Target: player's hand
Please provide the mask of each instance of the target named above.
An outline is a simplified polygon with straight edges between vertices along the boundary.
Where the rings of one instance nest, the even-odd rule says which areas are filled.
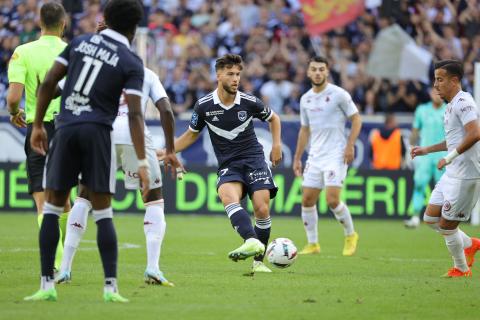
[[[163,158],[164,166],[166,171],[170,171],[172,177],[176,177],[180,180],[184,179],[183,178],[183,174],[187,172],[186,171],[183,166],[181,162],[177,159],[176,154],[173,152],[165,152],[164,156],[163,154]],[[158,158],[158,154],[157,152],[157,156]]]
[[[138,169],[138,175],[140,180],[140,184],[142,191],[142,196],[145,201],[147,195],[148,195],[150,185],[149,174],[149,168],[146,166],[140,166]]]
[[[444,159],[446,158],[441,158],[443,159],[440,159],[437,165],[437,168],[440,170],[442,170],[447,164],[446,160]]]
[[[42,123],[41,127],[39,127],[33,126],[30,141],[31,146],[34,151],[44,156],[46,155],[48,148],[48,140],[47,133]]]
[[[25,128],[26,126],[26,122],[24,118],[24,110],[20,108],[17,113],[18,114],[12,115],[10,117],[10,122],[15,126],[19,128]]]
[[[299,177],[302,176],[302,161],[300,160],[294,160],[293,167],[293,169],[295,176]]]
[[[270,155],[270,159],[272,163],[273,167],[275,167],[279,165],[282,159],[282,154],[281,145],[273,145],[272,148]]]
[[[156,150],[156,152],[157,160],[162,161],[163,161],[165,157],[166,151],[165,149],[160,149]]]
[[[354,159],[354,146],[347,145],[344,152],[344,163],[347,164],[351,164]]]
[[[422,156],[427,154],[428,153],[426,149],[419,146],[415,146],[411,148],[410,154],[412,159],[413,159],[417,156]]]

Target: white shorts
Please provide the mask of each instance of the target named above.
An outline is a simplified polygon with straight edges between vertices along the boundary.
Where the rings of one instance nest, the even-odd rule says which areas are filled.
[[[303,181],[302,186],[312,188],[319,189],[323,189],[326,187],[342,187],[347,173],[348,166],[345,164],[339,164],[331,169],[323,170],[319,167],[314,164],[313,161],[307,161],[303,174]]]
[[[125,188],[131,190],[137,190],[140,188],[139,183],[139,179],[137,171],[138,167],[138,160],[133,145],[117,144],[116,147],[117,159],[117,163],[124,172],[124,176]],[[157,159],[155,150],[150,148],[146,148],[146,156],[149,162],[150,184],[150,190],[162,187],[162,178],[159,164]]]
[[[450,177],[444,174],[438,182],[432,192],[429,203],[433,205],[442,206],[442,217],[447,220],[458,221],[467,221],[470,217],[472,211],[478,199],[480,188],[480,179],[458,179]]]

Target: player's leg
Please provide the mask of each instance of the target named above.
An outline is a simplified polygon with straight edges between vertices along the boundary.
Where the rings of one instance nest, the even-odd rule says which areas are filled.
[[[453,259],[454,267],[448,270],[444,277],[458,277],[471,276],[471,271],[467,263],[464,251],[462,235],[459,231],[458,227],[459,223],[458,221],[447,220],[442,216],[439,223],[439,230],[440,234],[444,237],[447,248]]]
[[[164,201],[162,193],[162,180],[160,168],[156,157],[155,150],[147,148],[146,155],[149,162],[150,168],[149,172],[150,176],[150,190],[144,203],[146,209],[143,224],[146,241],[147,259],[147,266],[144,275],[145,281],[150,284],[158,284],[166,286],[173,286],[173,284],[166,279],[160,269],[159,264],[161,248],[166,228],[166,222],[164,212]],[[138,160],[132,145],[116,144],[117,158],[118,162],[125,173],[124,181],[126,189],[132,190],[136,190],[140,189],[140,184],[137,172],[138,168]]]
[[[247,211],[240,205],[240,201],[244,196],[244,184],[240,182],[229,180],[231,179],[235,179],[236,174],[229,170],[224,172],[220,170],[219,172],[218,191],[218,195],[224,206],[226,212],[234,229],[235,229],[245,242],[239,247],[228,254],[229,258],[234,261],[243,260],[249,257],[261,254],[265,248],[263,244],[259,241],[252,225],[250,217]],[[236,179],[242,180],[241,176]]]
[[[85,234],[87,227],[88,215],[92,207],[87,188],[81,184],[78,185],[78,196],[74,203],[74,205],[68,217],[67,224],[66,236],[64,244],[64,251],[60,271],[55,279],[55,283],[68,283],[71,279],[71,273],[73,260],[77,249],[84,234]]]
[[[41,267],[41,281],[40,290],[33,295],[27,297],[23,300],[32,301],[38,301],[43,300],[56,301],[57,295],[54,284],[54,276],[53,272],[56,250],[60,237],[60,231],[58,221],[63,210],[63,206],[68,196],[68,191],[54,191],[47,188],[45,196],[46,200],[43,206],[43,218],[39,236],[39,240]]]
[[[352,218],[349,210],[346,204],[340,201],[341,187],[327,186],[326,189],[326,195],[327,203],[330,209],[333,213],[338,222],[342,224],[344,231],[345,240],[344,243],[343,256],[349,256],[353,255],[356,251],[359,235],[355,232]]]
[[[266,189],[254,191],[251,197],[253,206],[255,221],[255,225],[254,229],[256,234],[258,238],[266,248],[268,244],[270,238],[271,226],[271,221],[269,204],[270,200],[270,190]],[[254,260],[252,270],[254,272],[272,272],[269,268],[263,264],[264,254],[266,252],[261,252],[263,253],[253,258]]]
[[[37,220],[39,228],[41,226],[43,218],[44,191],[43,184],[43,180],[46,157],[35,152],[30,146],[31,126],[30,124],[27,128],[27,133],[25,143],[25,152],[27,157],[26,162],[26,167],[29,190],[33,197],[37,208]],[[61,235],[57,248],[55,265],[55,269],[59,270],[63,253],[63,241],[62,241],[64,230],[60,229]],[[45,131],[46,129],[49,144],[54,135],[54,127],[53,123],[44,123]],[[64,211],[60,217],[62,225],[68,211]],[[69,206],[66,206],[65,210],[69,210]]]
[[[320,253],[320,246],[318,240],[318,213],[316,204],[317,204],[320,193],[324,187],[324,179],[321,170],[309,161],[308,160],[303,173],[302,192],[302,207],[301,215],[308,242],[305,246],[298,254],[311,254]]]
[[[41,288],[37,293],[24,299],[28,300],[56,300],[56,292],[54,287],[53,270],[56,249],[60,236],[58,221],[68,197],[69,191],[76,183],[79,170],[78,156],[75,143],[72,139],[72,130],[64,129],[60,129],[50,145],[48,161],[45,165],[46,174],[46,178],[44,182],[46,187],[45,200],[43,207],[43,219],[39,235],[39,239],[41,263]]]
[[[318,213],[316,203],[317,205],[318,200],[321,190],[320,188],[316,188],[304,186],[302,189],[302,208],[301,214],[303,223],[307,238],[308,243],[298,254],[311,254],[320,253],[320,247],[318,239]]]
[[[431,159],[429,159],[427,154],[423,159],[422,157],[415,159],[414,186],[412,197],[413,209],[413,216],[408,220],[404,220],[405,227],[410,228],[417,228],[420,223],[420,215],[425,203],[425,189],[432,177]]]
[[[92,204],[92,216],[97,226],[97,243],[101,258],[104,272],[104,293],[103,297],[106,302],[129,302],[123,297],[118,293],[117,274],[118,250],[117,237],[113,221],[113,211],[111,205],[111,200],[112,196],[115,192],[117,163],[115,146],[112,140],[112,134],[108,127],[91,123],[82,125],[82,139],[79,139],[82,161],[81,183],[88,189],[88,193]]]
[[[353,221],[347,205],[340,200],[340,195],[347,172],[348,167],[344,164],[338,164],[338,166],[332,169],[323,172],[323,176],[325,183],[326,198],[327,204],[338,222],[342,224],[344,231],[345,240],[344,243],[343,256],[352,256],[356,251],[357,245],[359,237],[357,232],[355,232]]]

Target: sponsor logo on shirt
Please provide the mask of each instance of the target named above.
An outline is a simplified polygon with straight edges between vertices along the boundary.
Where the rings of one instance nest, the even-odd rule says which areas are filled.
[[[214,111],[210,111],[206,112],[206,116],[207,116],[223,115],[224,114],[224,110],[218,110]]]

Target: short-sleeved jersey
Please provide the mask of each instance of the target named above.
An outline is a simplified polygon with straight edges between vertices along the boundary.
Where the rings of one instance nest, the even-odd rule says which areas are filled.
[[[347,141],[345,129],[346,123],[350,117],[358,112],[358,111],[349,93],[343,89],[333,84],[328,84],[323,91],[316,93],[311,89],[304,94],[300,100],[300,111],[301,125],[310,128],[310,142],[309,159],[315,162],[320,167],[326,170],[336,168],[339,164],[343,163],[344,153]]]
[[[465,136],[464,125],[472,121],[479,121],[479,114],[478,109],[472,96],[468,93],[460,90],[455,97],[447,104],[444,118],[445,136],[448,152],[452,152],[461,142]],[[453,178],[462,179],[480,179],[480,143],[476,142],[473,146],[457,157],[446,167],[446,174]]]
[[[27,123],[32,123],[34,119],[36,110],[36,93],[39,85],[44,79],[46,74],[53,64],[56,58],[67,45],[59,37],[47,35],[43,35],[37,40],[17,47],[14,52],[10,60],[8,67],[8,79],[9,83],[19,83],[25,85],[25,111]],[[53,121],[55,116],[60,111],[60,97],[51,101],[45,114],[44,121]]]
[[[226,166],[233,160],[258,158],[260,162],[264,160],[263,146],[259,143],[255,134],[253,123],[253,119],[257,118],[263,121],[269,121],[273,114],[273,111],[265,105],[262,101],[254,96],[237,91],[234,104],[230,106],[226,106],[221,103],[216,90],[211,93],[201,98],[196,102],[190,123],[189,129],[195,132],[199,132],[207,125],[210,137],[220,168]]]
[[[103,124],[110,127],[118,113],[119,100],[123,91],[129,94],[134,94],[142,97],[142,90],[144,74],[143,64],[140,58],[131,51],[127,38],[119,33],[110,29],[106,29],[99,34],[89,34],[80,36],[74,39],[57,58],[56,61],[61,63],[68,67],[67,76],[62,94],[61,110],[56,123],[57,128],[73,124],[89,122]]]
[[[132,145],[132,141],[130,133],[128,117],[128,106],[124,95],[123,93],[120,99],[118,114],[113,125],[113,139],[115,144],[121,144]],[[154,103],[155,103],[161,99],[167,97],[165,90],[158,77],[153,71],[147,68],[144,68],[144,80],[143,84],[142,109],[143,114],[145,114],[149,97]],[[145,146],[153,149],[153,140],[147,126],[145,124]]]
[[[413,127],[419,131],[420,142],[420,146],[427,146],[436,144],[441,142],[445,140],[445,136],[444,132],[443,121],[446,105],[444,104],[438,108],[434,107],[432,102],[428,102],[418,106],[415,111]]]

